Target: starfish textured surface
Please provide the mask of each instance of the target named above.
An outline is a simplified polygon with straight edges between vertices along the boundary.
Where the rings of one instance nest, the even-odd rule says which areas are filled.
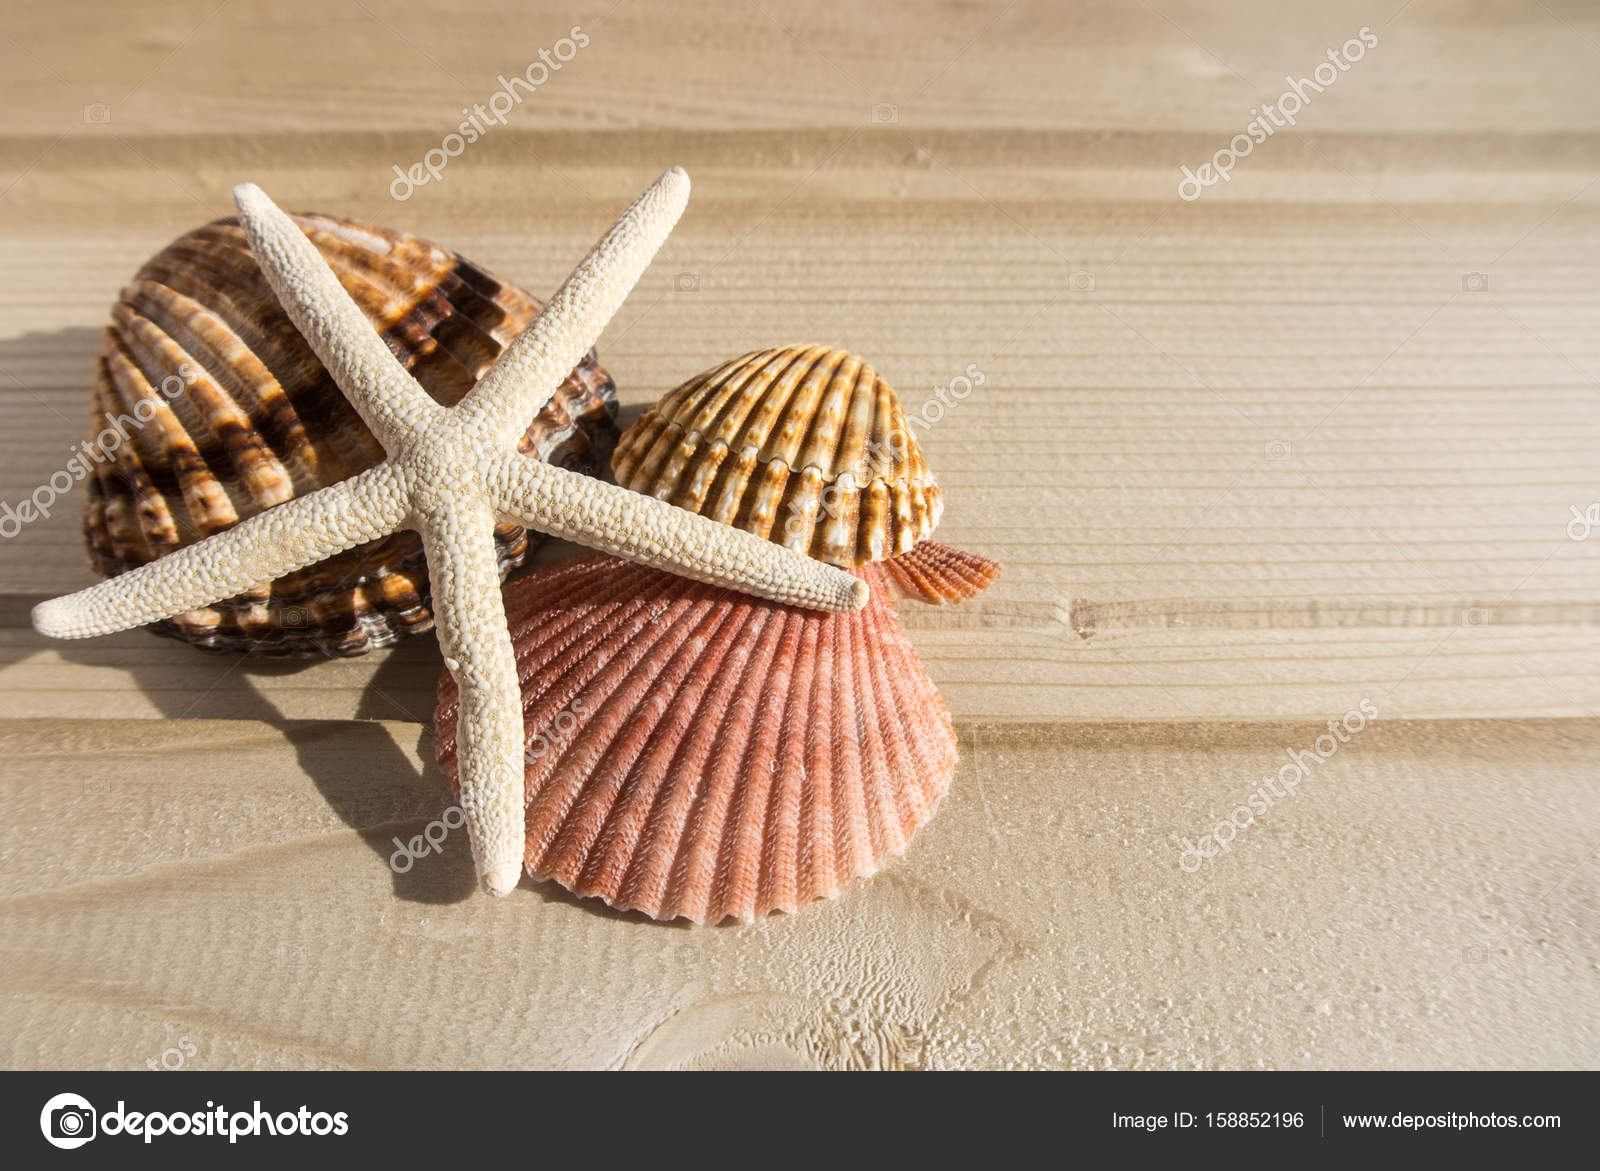
[[[519,687],[502,598],[493,533],[496,521],[507,520],[689,578],[802,607],[848,612],[865,606],[868,587],[860,579],[770,542],[660,501],[520,455],[516,440],[614,315],[679,218],[688,199],[689,177],[674,167],[647,189],[598,243],[528,328],[454,409],[438,405],[393,356],[300,228],[252,183],[234,189],[239,218],[257,259],[282,305],[387,452],[386,462],[340,483],[285,503],[193,545],[77,593],[41,603],[32,614],[36,629],[57,638],[88,637],[142,625],[212,603],[404,527],[420,531],[429,565],[439,642],[459,689],[458,753],[463,809],[480,881],[491,894],[507,894],[520,880],[524,855],[524,741]]]

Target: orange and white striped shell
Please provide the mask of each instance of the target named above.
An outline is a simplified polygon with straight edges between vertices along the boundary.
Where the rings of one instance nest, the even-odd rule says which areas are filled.
[[[89,448],[100,453],[90,478],[85,533],[92,563],[105,576],[120,573],[224,529],[283,501],[339,481],[378,463],[385,453],[277,303],[235,220],[227,218],[183,235],[146,263],[118,298],[97,368],[89,430]],[[409,235],[320,214],[294,216],[401,362],[440,403],[453,406],[537,313],[539,301],[443,247]],[[229,600],[157,624],[156,629],[207,647],[351,655],[431,627],[426,563],[416,534],[402,533],[353,550]],[[521,447],[526,455],[592,473],[602,467],[615,437],[615,388],[591,351],[529,426]],[[524,529],[504,524],[496,532],[503,574],[522,562],[530,546]]]
[[[728,361],[670,391],[622,436],[611,461],[618,483],[782,544],[798,552],[847,568],[904,554],[932,533],[940,518],[944,500],[895,392],[866,361],[831,347],[810,344],[754,352]]]
[[[702,923],[754,918],[832,896],[904,852],[913,834],[932,816],[951,782],[958,750],[950,715],[897,621],[879,565],[857,570],[874,588],[866,609],[847,616],[780,606],[605,556],[584,556],[510,583],[504,595],[521,686],[526,738],[526,870],[575,892],[659,919],[683,917]],[[435,718],[438,759],[455,778],[458,692],[446,671]]]

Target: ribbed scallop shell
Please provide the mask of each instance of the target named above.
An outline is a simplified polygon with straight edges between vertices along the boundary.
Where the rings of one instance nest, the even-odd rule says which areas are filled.
[[[521,682],[527,741],[527,871],[579,893],[659,919],[746,920],[835,895],[852,879],[875,873],[932,816],[952,777],[958,751],[949,714],[898,623],[877,566],[859,571],[875,588],[867,608],[850,616],[779,606],[604,556],[586,556],[510,584],[504,592]],[[454,780],[458,691],[446,672],[436,719],[438,758]]]
[[[182,236],[145,264],[114,306],[96,376],[89,435],[113,453],[90,476],[85,531],[92,563],[104,575],[119,574],[282,502],[361,472],[384,458],[381,447],[283,312],[234,220],[228,218]],[[443,247],[409,235],[322,215],[294,216],[397,356],[438,402],[454,405],[538,312],[540,302]],[[431,626],[426,565],[417,535],[405,532],[346,553],[243,595],[156,625],[155,629],[209,647],[353,655]],[[523,453],[589,473],[602,466],[616,435],[614,387],[591,351],[528,428]],[[530,547],[524,530],[506,524],[496,531],[503,574],[522,562]],[[174,376],[187,366],[196,376],[188,386]],[[119,442],[107,416],[131,437]]]
[[[851,567],[905,553],[934,530],[942,511],[942,496],[893,389],[859,358],[829,347],[813,345],[764,350],[735,358],[669,392],[624,434],[611,460],[619,484],[752,532],[835,565]]]
[[[893,596],[938,605],[970,599],[982,593],[997,579],[1002,567],[998,562],[926,539],[907,552],[884,562],[880,566],[885,584]]]

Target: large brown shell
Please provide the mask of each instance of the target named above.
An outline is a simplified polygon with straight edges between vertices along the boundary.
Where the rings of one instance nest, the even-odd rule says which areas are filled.
[[[96,374],[88,442],[113,452],[90,476],[85,531],[92,564],[103,575],[119,574],[232,525],[273,505],[344,479],[383,459],[381,447],[282,310],[234,220],[226,218],[182,236],[146,263],[115,303]],[[413,236],[316,213],[294,216],[398,358],[439,403],[453,406],[537,314],[540,302],[447,249]],[[403,533],[357,548],[240,596],[156,625],[154,629],[207,647],[353,655],[432,626],[426,565],[418,536]],[[616,436],[614,386],[591,351],[529,426],[521,446],[525,454],[590,474],[602,467]],[[529,550],[529,535],[507,524],[496,531],[503,574],[522,562]]]
[[[899,625],[879,566],[858,571],[874,588],[866,609],[854,615],[827,614],[777,605],[604,556],[585,556],[512,583],[504,593],[520,678],[526,735],[527,871],[583,895],[660,919],[745,920],[835,895],[853,879],[875,873],[933,815],[953,776],[958,748],[949,713]],[[459,693],[445,672],[436,717],[437,757],[454,780]]]
[[[944,502],[894,390],[863,360],[829,347],[811,344],[753,352],[727,362],[669,392],[622,436],[611,461],[618,483],[846,568],[903,554],[934,531]]]

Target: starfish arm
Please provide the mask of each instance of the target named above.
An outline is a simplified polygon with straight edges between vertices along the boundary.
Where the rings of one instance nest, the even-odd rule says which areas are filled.
[[[255,185],[247,182],[233,189],[239,219],[258,263],[285,311],[365,422],[388,451],[403,449],[416,433],[442,416],[445,409],[436,404],[393,354],[303,231]]]
[[[33,626],[42,633],[57,638],[86,638],[136,627],[213,603],[332,556],[355,545],[385,536],[405,524],[410,510],[392,467],[387,462],[345,481],[272,508],[197,543],[81,591],[40,603],[32,612]]]
[[[495,517],[485,497],[420,504],[421,530],[429,565],[436,627],[443,656],[459,690],[458,761],[460,800],[481,885],[491,894],[507,895],[520,881],[526,845],[524,786],[525,743],[519,681],[501,593],[501,582],[493,533]]]
[[[645,191],[602,238],[524,332],[501,355],[457,409],[464,424],[484,428],[500,440],[511,441],[522,435],[529,422],[543,409],[565,377],[593,345],[676,224],[687,202],[691,182],[681,168],[670,169]]]
[[[676,574],[786,604],[838,612],[853,612],[865,605],[870,590],[864,580],[755,535],[656,499],[514,453],[491,457],[486,477],[499,514],[521,525]]]

